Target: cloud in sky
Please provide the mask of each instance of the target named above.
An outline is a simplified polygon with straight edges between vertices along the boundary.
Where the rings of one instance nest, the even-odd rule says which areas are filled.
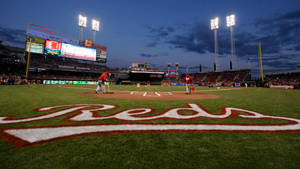
[[[26,34],[25,36],[26,31],[25,30],[13,29],[4,27],[0,25],[0,40],[2,40],[6,45],[19,47],[24,48],[25,46]]]
[[[258,25],[260,32],[261,33],[267,34],[269,36],[273,36],[273,47],[276,43],[279,48],[279,45],[284,46],[292,46],[292,49],[299,51],[297,47],[298,42],[299,44],[300,38],[299,34],[300,32],[300,10],[298,10],[289,12],[275,18],[269,19],[261,19],[257,20],[256,24]]]
[[[262,42],[262,51],[266,65],[274,68],[274,70],[278,69],[295,70],[300,60],[300,44],[299,46],[300,38],[300,10],[294,10],[272,18],[265,18],[257,19],[254,23],[256,26],[256,30],[249,31],[242,28],[235,28],[235,36],[234,34],[237,57],[243,60],[247,60],[250,57],[256,57],[258,52],[258,42]],[[187,27],[185,32],[177,32],[176,26],[161,26],[158,28],[153,28],[149,29],[151,43],[156,44],[148,47],[156,47],[159,45],[169,45],[171,49],[174,48],[181,49],[187,52],[195,52],[199,54],[212,53],[214,52],[214,36],[207,23],[202,22],[198,22],[193,24],[181,24]],[[221,27],[218,31],[218,44],[220,57],[231,55],[230,40],[230,33],[228,28]],[[286,59],[281,58],[285,55],[290,55],[290,53],[295,53],[294,60]],[[175,28],[170,31],[166,27],[170,27]]]
[[[292,11],[291,11],[284,14],[278,17],[277,19],[281,20],[285,20],[298,19],[300,18],[300,9]]]
[[[154,57],[158,57],[160,55],[155,54],[141,53],[140,52],[140,56],[143,57],[150,58]]]
[[[148,47],[155,47],[160,43],[168,38],[175,30],[175,28],[171,26],[163,27],[165,26],[157,27],[157,28],[150,26],[146,26],[146,28],[149,32],[151,34],[147,36],[152,39],[152,42],[148,43],[147,46]]]

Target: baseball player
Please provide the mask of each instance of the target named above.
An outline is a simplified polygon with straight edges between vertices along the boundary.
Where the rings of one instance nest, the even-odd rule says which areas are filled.
[[[108,82],[109,80],[110,74],[109,72],[106,72],[102,73],[102,75],[98,77],[98,85],[96,91],[97,95],[100,90],[101,90],[101,91],[104,95],[106,92],[106,88],[104,82]]]
[[[185,77],[184,82],[185,80],[186,86],[186,94],[191,94],[191,86],[193,82],[192,78],[188,73]]]

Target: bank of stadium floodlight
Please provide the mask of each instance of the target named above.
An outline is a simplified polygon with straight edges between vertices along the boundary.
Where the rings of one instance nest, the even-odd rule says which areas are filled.
[[[231,51],[232,55],[230,63],[230,69],[234,69],[234,66],[236,69],[236,63],[237,65],[236,61],[235,48],[235,44],[234,37],[233,28],[235,25],[235,16],[236,15],[232,14],[226,17],[226,26],[230,28],[231,42]]]
[[[211,19],[211,30],[215,30],[219,28],[219,18],[217,17],[213,19]]]
[[[96,19],[93,19],[92,22],[93,37],[93,44],[96,44],[95,40],[96,42],[96,32],[100,31],[99,30],[100,25],[100,21]]]
[[[212,18],[210,23],[211,25],[211,30],[215,31],[214,32],[214,38],[215,48],[214,67],[214,71],[217,71],[218,69],[218,42],[217,35],[217,31],[219,27],[219,18],[217,17],[213,19]]]
[[[236,15],[232,14],[226,17],[226,23],[227,27],[230,27],[235,26],[235,16]]]
[[[82,40],[83,28],[87,27],[87,17],[81,14],[79,14],[79,19],[78,17],[79,20],[78,25],[80,28],[80,35],[79,42],[80,44]]]
[[[87,17],[81,14],[79,14],[79,20],[78,25],[81,27],[86,27],[87,25]]]
[[[96,19],[93,19],[92,22],[92,30],[98,32],[100,27],[100,21]]]

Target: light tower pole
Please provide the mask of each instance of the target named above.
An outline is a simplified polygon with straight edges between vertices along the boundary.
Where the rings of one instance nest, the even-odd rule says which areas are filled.
[[[82,39],[83,30],[87,25],[87,17],[81,14],[79,14],[79,20],[78,25],[80,28],[80,32],[79,45],[81,45]]]
[[[176,77],[177,81],[179,79],[178,75],[179,77],[178,69],[179,71],[179,63],[177,62],[175,63],[176,69],[176,75],[177,79]]]
[[[170,72],[171,63],[168,63],[168,74],[169,76]]]
[[[226,17],[226,23],[227,27],[231,28],[230,29],[231,41],[231,51],[232,55],[230,63],[230,68],[231,70],[235,68],[237,68],[236,58],[235,51],[235,44],[234,37],[233,28],[235,25],[235,16],[236,15],[232,14]]]
[[[177,61],[175,64],[176,70],[175,68],[176,72],[176,76],[178,73],[179,67],[179,63]]]
[[[96,44],[96,32],[100,31],[99,30],[100,25],[100,21],[95,19],[93,19],[92,22],[93,37],[93,46],[97,45]]]
[[[211,19],[211,30],[215,31],[214,32],[214,53],[215,51],[214,58],[214,70],[215,72],[218,71],[219,67],[218,58],[218,44],[217,31],[219,27],[219,18],[217,17],[213,19]]]

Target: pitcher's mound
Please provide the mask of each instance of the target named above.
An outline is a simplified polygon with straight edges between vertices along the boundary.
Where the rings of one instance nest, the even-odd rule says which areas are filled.
[[[197,91],[192,93],[193,94],[185,94],[187,93],[180,91],[170,92],[166,92],[156,91],[158,92],[152,91],[112,91],[108,94],[97,94],[93,92],[82,93],[81,95],[83,96],[92,97],[106,98],[115,99],[138,100],[189,100],[210,99],[215,99],[220,97],[218,95],[202,93]]]

